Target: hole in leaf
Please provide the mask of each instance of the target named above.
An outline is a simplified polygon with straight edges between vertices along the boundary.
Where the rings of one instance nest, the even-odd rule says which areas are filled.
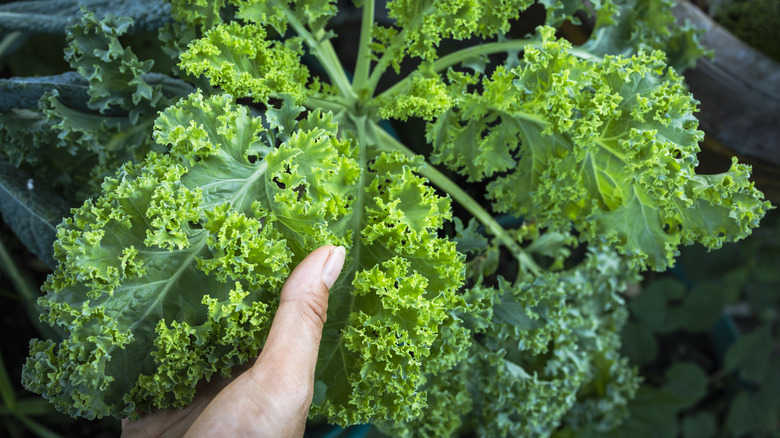
[[[679,233],[682,229],[682,224],[680,223],[675,224],[665,223],[663,226],[663,231],[668,234],[674,234]]]
[[[302,184],[293,189],[297,194],[297,201],[301,201],[303,199],[304,195],[306,192],[306,187]]]

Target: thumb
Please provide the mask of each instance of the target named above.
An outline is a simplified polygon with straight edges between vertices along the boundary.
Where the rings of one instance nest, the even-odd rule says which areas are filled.
[[[310,404],[314,373],[322,331],[326,318],[329,290],[336,280],[343,267],[346,252],[344,247],[326,246],[314,251],[299,264],[291,274],[282,289],[279,305],[265,344],[256,363],[250,371],[263,381],[266,391],[289,399],[291,395],[298,394],[305,399],[306,410]]]
[[[314,251],[301,262],[290,275],[282,289],[279,305],[263,350],[254,365],[220,392],[197,418],[187,432],[187,436],[234,436],[303,437],[306,419],[312,399],[314,373],[322,331],[326,318],[329,290],[337,278],[343,266],[346,252],[343,247],[325,246]]]

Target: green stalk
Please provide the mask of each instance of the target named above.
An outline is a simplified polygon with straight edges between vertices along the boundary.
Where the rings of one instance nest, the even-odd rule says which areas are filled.
[[[354,123],[358,138],[359,156],[359,164],[361,169],[367,170],[368,166],[368,153],[367,149],[369,144],[367,131],[371,126],[368,117],[364,115],[357,116],[349,115]],[[360,236],[364,221],[366,199],[367,177],[368,172],[365,171],[360,174],[359,188],[356,202],[352,205],[357,213],[354,218],[353,231],[353,236]],[[356,244],[352,250],[352,256],[356,264],[360,262],[360,252],[362,248],[362,244]],[[362,242],[358,238],[357,242]],[[354,305],[354,299],[351,305]],[[352,310],[350,307],[350,315]]]
[[[357,97],[353,90],[350,82],[346,74],[342,64],[330,40],[323,40],[325,32],[320,30],[316,35],[319,40],[320,52],[323,56],[319,58],[322,63],[330,66],[328,71],[336,86],[344,97],[351,101],[355,101]]]
[[[406,27],[396,35],[393,41],[378,61],[370,75],[368,80],[367,87],[372,96],[382,76],[387,69],[390,63],[390,54],[395,52],[396,46],[402,46],[405,44],[404,39],[406,31]]]
[[[536,39],[513,39],[511,40],[499,41],[480,44],[462,49],[440,58],[433,62],[433,71],[440,72],[450,67],[479,56],[512,51],[524,51],[527,46],[539,49],[543,47],[543,41]],[[597,60],[601,58],[581,49],[574,48],[570,48],[569,53],[580,58]]]
[[[320,109],[326,111],[330,111],[335,114],[345,111],[348,107],[348,105],[330,96],[308,96],[303,103],[304,106],[310,109]]]
[[[494,219],[492,215],[458,185],[433,166],[429,164],[420,169],[419,173],[426,178],[435,186],[446,193],[474,216],[478,221],[484,225],[489,232],[497,238],[499,242],[507,248],[518,261],[521,269],[529,271],[537,276],[542,271],[531,256],[523,250],[514,238]],[[418,155],[373,122],[372,130],[382,145],[392,150],[399,151],[408,156],[412,157]]]
[[[523,51],[527,47],[542,48],[543,42],[536,39],[514,39],[511,40],[487,43],[468,47],[457,51],[442,57],[433,62],[431,67],[433,72],[439,73],[451,67],[480,56],[512,51]],[[408,87],[411,80],[411,75],[408,75],[375,98],[377,99],[403,92]],[[570,53],[581,58],[590,59],[601,59],[586,51],[574,48],[570,48]]]
[[[325,35],[324,30],[320,30],[313,34],[308,30],[304,24],[297,19],[287,5],[274,2],[276,6],[281,9],[287,19],[288,24],[302,37],[313,54],[321,64],[336,87],[343,96],[351,100],[355,100],[356,98],[342,65],[330,41],[324,39]]]
[[[361,89],[365,87],[368,81],[372,54],[371,46],[372,36],[372,29],[374,25],[375,5],[375,0],[364,0],[362,15],[361,31],[353,82],[353,90],[358,94]]]

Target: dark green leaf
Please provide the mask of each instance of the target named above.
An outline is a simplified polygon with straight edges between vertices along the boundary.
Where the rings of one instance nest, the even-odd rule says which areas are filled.
[[[711,413],[705,412],[695,414],[685,417],[682,423],[682,430],[683,438],[709,438],[715,436],[717,429],[715,418]]]
[[[57,412],[53,405],[46,400],[38,397],[28,397],[17,401],[17,412],[24,415],[33,416],[57,416],[62,414]]]
[[[724,287],[719,287],[715,284],[705,284],[697,287],[690,291],[685,298],[681,307],[682,319],[681,324],[684,329],[695,332],[702,332],[710,330],[717,322],[723,313],[723,309],[728,301],[728,292]]]
[[[731,405],[725,420],[725,429],[729,431],[732,436],[773,436],[770,431],[776,431],[780,412],[780,401],[777,396],[780,389],[780,374],[777,362],[773,362],[771,366],[773,371],[760,390],[754,391],[746,388],[737,394]]]
[[[464,253],[472,253],[486,250],[488,245],[488,240],[483,234],[478,231],[479,223],[472,217],[468,225],[464,228],[462,221],[457,217],[453,219],[454,226],[455,224],[456,235],[453,240],[456,242],[458,251]]]
[[[93,12],[101,18],[108,14],[131,17],[135,22],[134,31],[156,30],[170,20],[169,15],[170,5],[163,0],[38,0],[34,1],[18,1],[0,6],[0,30],[7,31],[20,31],[38,33],[64,34],[70,18],[77,15],[82,7]]]
[[[650,329],[643,325],[633,322],[629,322],[623,327],[621,353],[627,357],[634,364],[640,366],[651,363],[656,359],[658,351],[658,344],[655,337]]]
[[[769,327],[763,327],[738,339],[731,347],[728,351],[725,358],[725,371],[732,371],[736,369],[740,370],[740,377],[749,381],[759,383],[763,381],[769,371],[770,357],[773,344]]]
[[[682,409],[693,405],[706,394],[708,380],[706,375],[702,368],[690,362],[677,362],[670,367],[666,373],[667,381],[663,388],[667,392],[676,396],[680,401]]]
[[[755,429],[754,414],[751,404],[750,395],[746,392],[740,392],[732,402],[725,422],[726,428],[730,431],[732,436],[741,436],[751,432]]]
[[[82,76],[75,72],[67,72],[59,75],[39,77],[18,77],[6,79],[0,79],[0,112],[6,112],[12,109],[38,109],[40,99],[51,90],[57,90],[59,101],[67,107],[84,112],[88,112],[92,110],[87,104],[89,97],[89,84]],[[143,81],[152,86],[160,85],[164,95],[173,98],[187,95],[195,90],[191,85],[181,80],[160,73],[148,73],[143,76]]]
[[[0,161],[0,212],[4,220],[28,249],[41,260],[51,267],[54,266],[53,252],[52,245],[55,239],[56,226],[68,212],[69,208],[66,202],[46,187],[46,180],[42,178],[34,179],[5,162]]]
[[[89,111],[86,101],[89,97],[87,93],[88,83],[77,72],[69,72],[56,76],[13,78],[0,80],[0,112],[6,112],[12,109],[37,109],[42,96],[49,90],[56,89],[62,102],[69,107],[83,111]]]
[[[651,283],[636,297],[629,302],[629,307],[632,313],[641,324],[658,333],[668,333],[678,329],[683,321],[680,310],[674,308],[669,304],[682,300],[685,295],[685,288],[682,283],[670,278],[662,278]]]
[[[611,432],[608,436],[616,438],[631,437],[656,438],[669,438],[677,436],[678,430],[676,415],[679,408],[679,401],[675,396],[666,391],[643,385],[638,391],[635,399],[630,402],[628,407],[632,415],[619,427]]]

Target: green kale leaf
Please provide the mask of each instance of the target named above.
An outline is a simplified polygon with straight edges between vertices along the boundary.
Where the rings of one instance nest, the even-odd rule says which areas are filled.
[[[331,291],[331,317],[325,327],[318,368],[314,411],[342,424],[365,422],[374,418],[403,419],[417,414],[425,402],[424,375],[454,366],[470,340],[464,328],[457,337],[444,337],[457,329],[457,320],[448,310],[461,302],[456,292],[463,279],[462,257],[455,251],[455,244],[435,236],[449,214],[449,201],[436,195],[414,171],[418,164],[398,154],[383,154],[365,170],[358,165],[353,141],[339,139],[331,115],[315,111],[291,126],[266,128],[264,119],[252,117],[227,94],[205,98],[198,92],[164,111],[155,124],[158,143],[170,146],[170,155],[150,154],[141,164],[127,164],[103,185],[104,195],[83,205],[59,227],[55,253],[59,266],[44,286],[44,320],[63,328],[69,336],[61,343],[34,341],[24,371],[25,387],[43,394],[65,413],[89,418],[133,416],[152,408],[183,407],[191,401],[198,381],[216,374],[229,375],[232,367],[256,356],[266,335],[281,286],[292,267],[314,248],[330,242],[351,248],[344,274]]]
[[[769,206],[747,178],[749,168],[735,162],[726,174],[703,176],[695,173],[698,142],[703,138],[693,114],[697,103],[686,93],[680,77],[665,65],[662,53],[640,53],[629,58],[606,56],[599,62],[574,56],[568,43],[553,39],[553,28],[541,28],[542,42],[536,47],[529,45],[519,65],[511,70],[500,66],[481,81],[481,92],[461,93],[452,108],[428,125],[428,137],[434,148],[433,160],[458,171],[473,181],[483,181],[501,172],[502,176],[490,180],[486,191],[496,211],[534,218],[551,229],[567,231],[571,224],[581,232],[581,241],[607,241],[641,266],[661,270],[671,265],[679,246],[698,242],[715,249],[724,242],[744,238]],[[461,91],[462,75],[450,74],[454,90]]]

